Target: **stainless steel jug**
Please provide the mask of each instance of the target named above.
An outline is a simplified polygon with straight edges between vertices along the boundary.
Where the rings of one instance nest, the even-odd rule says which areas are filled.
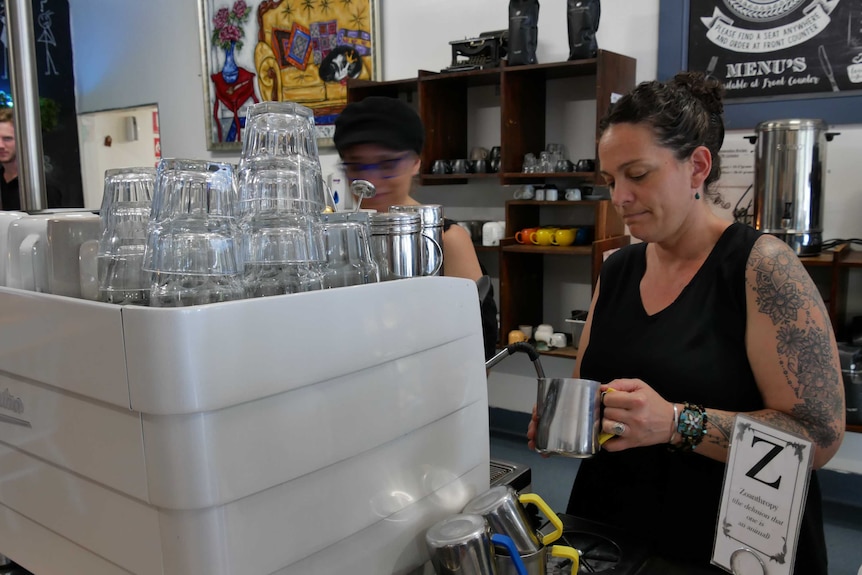
[[[761,122],[755,127],[756,135],[749,138],[756,146],[754,174],[754,228],[776,236],[790,245],[798,255],[815,255],[821,251],[822,245],[826,145],[837,133],[827,132],[827,123],[816,119],[787,119]]]
[[[370,242],[372,252],[379,268],[381,281],[423,276],[425,271],[426,250],[424,244],[429,244],[428,251],[438,250],[442,254],[440,246],[421,233],[421,217],[419,213],[375,213],[371,215],[370,226],[371,235]],[[439,271],[439,266],[426,275],[436,275]],[[442,256],[439,263],[442,265]]]
[[[495,546],[500,545],[508,554],[506,563],[512,563],[516,575],[527,575],[527,571],[510,538],[504,535],[491,533],[487,524],[481,516],[469,514],[458,514],[449,517],[435,524],[426,532],[425,540],[435,572],[439,575],[497,575],[495,556]]]
[[[538,419],[535,441],[537,451],[544,454],[553,454],[576,458],[586,458],[596,454],[600,446],[614,435],[601,432],[602,394],[600,390],[601,382],[586,379],[564,378],[539,378],[536,410]]]
[[[443,245],[443,206],[434,204],[426,204],[424,205],[402,205],[390,206],[389,211],[397,213],[418,213],[421,218],[421,231],[423,235],[432,239],[441,249]],[[441,250],[429,249],[426,254],[424,275],[441,275],[443,255]]]

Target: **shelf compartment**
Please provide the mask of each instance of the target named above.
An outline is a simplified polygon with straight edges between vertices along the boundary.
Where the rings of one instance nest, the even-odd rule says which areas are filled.
[[[484,181],[493,180],[498,178],[498,174],[494,173],[483,173],[477,174],[459,173],[457,174],[422,174],[420,177],[420,183],[423,185],[451,185],[464,184],[470,181],[474,181],[479,180]]]
[[[596,180],[596,174],[593,172],[563,172],[541,173],[506,172],[501,174],[500,178],[504,184],[532,183],[543,183],[549,180],[579,180],[593,184]]]
[[[569,255],[588,256],[593,254],[593,249],[592,244],[588,245],[557,246],[553,245],[545,246],[535,245],[518,244],[504,245],[502,251],[507,252],[533,254],[540,255]]]

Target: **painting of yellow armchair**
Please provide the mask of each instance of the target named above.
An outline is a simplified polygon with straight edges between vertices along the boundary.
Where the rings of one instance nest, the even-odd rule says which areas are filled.
[[[353,0],[349,2],[318,2],[311,6],[306,0],[267,0],[259,4],[257,13],[258,27],[258,41],[255,47],[254,56],[259,92],[263,100],[293,101],[313,109],[317,117],[337,113],[347,102],[346,82],[348,78],[375,79],[379,50],[376,30],[377,0]]]

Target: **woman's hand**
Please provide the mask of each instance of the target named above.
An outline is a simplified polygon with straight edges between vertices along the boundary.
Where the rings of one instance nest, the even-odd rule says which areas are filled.
[[[614,392],[603,394],[603,416],[601,425],[602,431],[618,436],[607,441],[603,446],[606,450],[613,452],[635,447],[666,443],[670,440],[672,434],[673,414],[673,405],[662,397],[641,379],[616,379],[601,387],[602,391],[613,388]],[[529,428],[534,429],[532,421]]]

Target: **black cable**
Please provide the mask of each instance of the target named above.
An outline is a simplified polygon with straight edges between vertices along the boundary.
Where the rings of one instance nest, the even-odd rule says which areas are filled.
[[[853,244],[862,245],[862,239],[858,238],[851,238],[847,239],[832,239],[826,240],[821,244],[822,249],[830,249],[835,247],[846,243]]]

